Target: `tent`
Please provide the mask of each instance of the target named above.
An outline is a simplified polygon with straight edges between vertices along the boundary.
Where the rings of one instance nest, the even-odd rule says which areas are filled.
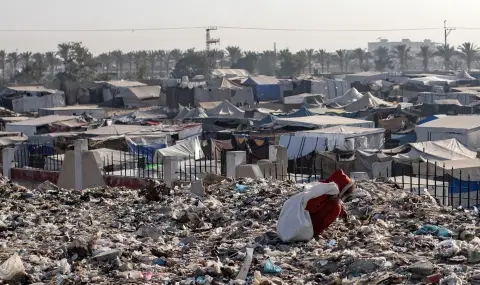
[[[187,115],[189,113],[190,109],[186,107],[183,107],[174,119],[177,120],[179,120],[184,119],[185,115]]]
[[[438,114],[436,115],[432,115],[434,116],[427,117],[419,121],[418,121],[417,125],[421,125],[426,123],[437,119],[443,117],[448,116],[443,114],[442,114]]]
[[[329,150],[336,149],[346,150],[369,149],[382,149],[384,144],[384,136],[385,130],[381,128],[367,128],[348,126],[340,126],[342,125],[322,129],[296,132],[295,136],[321,138],[327,141],[327,146]]]
[[[356,101],[362,98],[363,96],[357,89],[353,88],[351,88],[342,96],[329,100],[326,101],[326,104],[340,106],[344,106]]]
[[[207,118],[208,116],[203,108],[198,107],[196,108],[191,109],[188,113],[183,116],[183,119],[200,118]]]
[[[274,124],[282,127],[286,126],[297,127],[301,127],[314,129],[318,129],[341,125],[355,126],[359,127],[370,128],[374,128],[374,122],[370,121],[349,118],[337,116],[319,115],[312,116],[292,118],[278,118]]]
[[[439,161],[453,160],[472,159],[476,157],[476,152],[469,149],[455,139],[412,143],[388,150],[383,150],[384,153],[392,155],[394,159],[402,161],[414,161],[441,160]]]
[[[373,108],[381,106],[393,106],[393,104],[389,102],[385,101],[374,96],[370,93],[368,91],[365,95],[356,101],[351,103],[344,107],[345,110],[349,112],[355,112],[371,108]]]
[[[294,112],[286,115],[279,116],[277,117],[290,118],[304,117],[309,116],[314,116],[315,114],[310,111],[304,106],[301,107],[301,108]]]
[[[259,101],[265,101],[280,100],[282,95],[282,90],[280,85],[280,81],[276,78],[271,76],[250,76],[243,84],[243,85],[255,87],[256,95]]]
[[[460,71],[457,75],[457,79],[462,80],[475,80],[475,78],[469,74],[466,70],[464,70]]]
[[[457,139],[461,143],[472,149],[480,148],[480,116],[464,115],[462,116],[445,116],[418,126],[416,126],[415,130],[417,134],[417,141],[420,142],[441,140],[453,138]]]
[[[206,114],[210,117],[218,117],[239,118],[244,118],[244,111],[238,108],[228,101],[224,100],[221,104],[216,107],[212,109],[207,111]]]
[[[153,161],[157,161],[162,162],[164,157],[169,156],[167,157],[172,157],[196,159],[200,159],[204,157],[204,153],[203,153],[200,141],[197,136],[196,138],[191,138],[180,141],[178,141],[176,145],[161,149],[157,149],[154,156]]]

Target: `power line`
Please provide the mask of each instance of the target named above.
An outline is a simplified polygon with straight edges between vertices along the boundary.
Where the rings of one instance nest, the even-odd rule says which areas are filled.
[[[228,26],[216,26],[220,29],[246,30],[269,31],[299,32],[378,32],[401,31],[417,31],[436,30],[440,30],[444,28],[438,27],[407,28],[385,29],[309,29],[287,28],[276,28],[254,27]],[[147,31],[177,30],[207,29],[209,26],[193,26],[191,27],[173,27],[151,28],[129,28],[107,29],[0,29],[0,32],[124,32]],[[466,28],[462,27],[457,29],[480,29],[480,28]]]

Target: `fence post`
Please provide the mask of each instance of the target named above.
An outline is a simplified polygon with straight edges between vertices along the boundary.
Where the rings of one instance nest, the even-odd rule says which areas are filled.
[[[82,190],[83,188],[83,165],[82,154],[84,151],[88,151],[88,141],[85,139],[74,140],[74,158],[75,180],[75,189],[78,190]]]
[[[241,165],[246,164],[246,151],[228,151],[226,155],[226,176],[229,177],[236,177],[236,170],[237,166]]]
[[[4,148],[3,151],[3,176],[7,177],[10,181],[12,179],[11,174],[11,167],[12,169],[15,165],[15,149],[13,148]]]
[[[167,187],[173,187],[174,180],[175,182],[176,180],[178,167],[179,162],[177,157],[167,156],[163,158],[164,179]]]

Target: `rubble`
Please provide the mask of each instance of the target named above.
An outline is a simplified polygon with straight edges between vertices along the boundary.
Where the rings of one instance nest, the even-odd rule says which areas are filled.
[[[241,181],[223,179],[205,187],[203,195],[193,193],[190,185],[166,189],[164,185],[152,182],[147,189],[137,191],[120,188],[95,188],[78,191],[58,189],[47,183],[38,189],[28,190],[0,178],[0,278],[7,282],[12,278],[24,278],[26,283],[49,284],[304,284],[420,284],[427,282],[436,282],[442,284],[480,284],[480,241],[477,228],[478,211],[463,209],[452,209],[438,205],[427,196],[420,196],[397,189],[388,182],[358,182],[358,191],[343,204],[351,216],[348,224],[338,219],[324,234],[307,242],[283,243],[275,232],[280,211],[286,199],[301,190],[302,186],[287,182],[248,179]],[[450,238],[433,234],[418,235],[414,233],[426,225],[438,226],[449,231]],[[238,191],[238,185],[245,185],[246,191]]]

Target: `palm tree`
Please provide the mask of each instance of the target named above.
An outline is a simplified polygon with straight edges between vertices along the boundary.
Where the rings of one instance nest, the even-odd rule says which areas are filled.
[[[25,69],[28,65],[29,67],[31,56],[32,58],[32,52],[28,51],[26,52],[24,52],[19,55],[20,59],[24,62],[24,67]]]
[[[358,48],[353,51],[355,58],[358,62],[358,65],[361,71],[364,71],[364,61],[366,60],[368,61],[367,53],[365,49],[359,48]]]
[[[398,45],[394,47],[393,53],[398,59],[400,63],[400,68],[403,72],[407,66],[408,59],[411,57],[410,53],[411,47],[407,47],[406,45]]]
[[[280,60],[280,61],[284,61],[291,57],[293,55],[288,48],[286,49],[280,50],[278,54],[278,56]]]
[[[300,50],[302,51],[298,51],[295,55],[298,61],[297,62],[299,65],[299,70],[303,73],[305,73],[305,70],[308,64],[308,55],[306,51],[304,50]]]
[[[328,53],[327,52],[325,61],[326,67],[326,72],[328,73],[330,69],[330,67],[334,61],[335,61],[337,56],[336,53]]]
[[[210,50],[209,58],[211,58],[212,59],[211,64],[211,68],[216,68],[218,67],[217,62],[220,61],[220,68],[223,68],[223,61],[225,57],[225,54],[223,50],[213,49],[214,50]]]
[[[132,67],[134,62],[135,62],[135,53],[133,52],[127,52],[129,53],[125,54],[125,58],[126,60],[129,64],[129,73],[131,74],[133,71]]]
[[[172,49],[174,50],[170,51],[170,56],[175,63],[175,64],[184,56],[184,52],[182,50],[178,49]],[[169,74],[166,75],[169,76]]]
[[[418,56],[422,58],[423,68],[424,68],[424,72],[427,72],[428,70],[429,62],[432,56],[433,56],[433,52],[430,48],[429,46],[421,46],[420,51],[418,54]]]
[[[102,69],[102,71],[107,73],[108,74],[110,70],[110,67],[113,61],[111,55],[107,53],[103,53],[99,55],[98,56],[97,60],[100,65],[101,65]]]
[[[328,53],[323,49],[319,49],[316,54],[317,61],[320,65],[321,67],[321,71],[322,75],[324,73],[324,69],[327,59]]]
[[[464,60],[465,60],[467,65],[467,69],[469,72],[471,68],[471,64],[475,58],[476,55],[479,50],[477,46],[474,44],[470,42],[466,42],[461,45],[458,48],[460,51]]]
[[[227,52],[230,59],[230,64],[232,65],[236,63],[242,56],[242,50],[237,46],[227,46],[225,49]]]
[[[57,48],[58,48],[57,55],[63,60],[65,72],[67,70],[68,64],[70,58],[71,48],[71,44],[69,43],[61,43],[63,44],[59,44]]]
[[[456,49],[448,44],[446,45],[438,46],[435,55],[443,58],[444,60],[445,71],[446,70],[448,70],[450,66],[451,62],[451,59]]]
[[[163,61],[165,66],[166,74],[167,78],[169,73],[170,67],[170,62],[172,59],[171,51],[166,50],[164,55],[163,57]]]
[[[54,75],[56,64],[57,59],[55,53],[56,52],[48,52],[46,53],[45,54],[45,59],[47,63],[48,64],[50,69],[51,74],[52,78]]]
[[[309,74],[312,74],[312,66],[313,58],[315,54],[315,50],[313,49],[306,49],[305,51],[308,63],[309,70]]]
[[[34,73],[38,81],[43,77],[43,73],[46,69],[46,64],[45,55],[41,53],[34,53],[32,57],[34,61],[33,65],[32,65]]]
[[[388,49],[385,47],[380,46],[382,47],[379,47],[373,52],[375,60],[375,68],[378,72],[379,71],[383,72],[387,66],[391,64],[391,60]]]
[[[115,62],[117,70],[118,78],[122,78],[123,71],[123,67],[124,57],[123,52],[120,50],[115,50],[111,52],[111,56],[112,58]]]
[[[160,56],[162,59],[164,55],[164,51],[148,51],[146,56],[146,60],[150,63],[151,69],[151,76],[153,79],[155,72],[155,67],[157,60]]]
[[[0,68],[2,71],[2,84],[4,83],[5,79],[5,74],[6,58],[6,52],[4,50],[0,50]]]
[[[337,60],[342,74],[344,71],[344,67],[346,64],[346,55],[347,51],[344,49],[340,49],[342,50],[336,50],[337,58]]]
[[[16,71],[17,71],[17,67],[19,60],[19,56],[17,52],[13,52],[8,54],[7,59],[10,64],[12,68],[12,77],[14,76]]]

